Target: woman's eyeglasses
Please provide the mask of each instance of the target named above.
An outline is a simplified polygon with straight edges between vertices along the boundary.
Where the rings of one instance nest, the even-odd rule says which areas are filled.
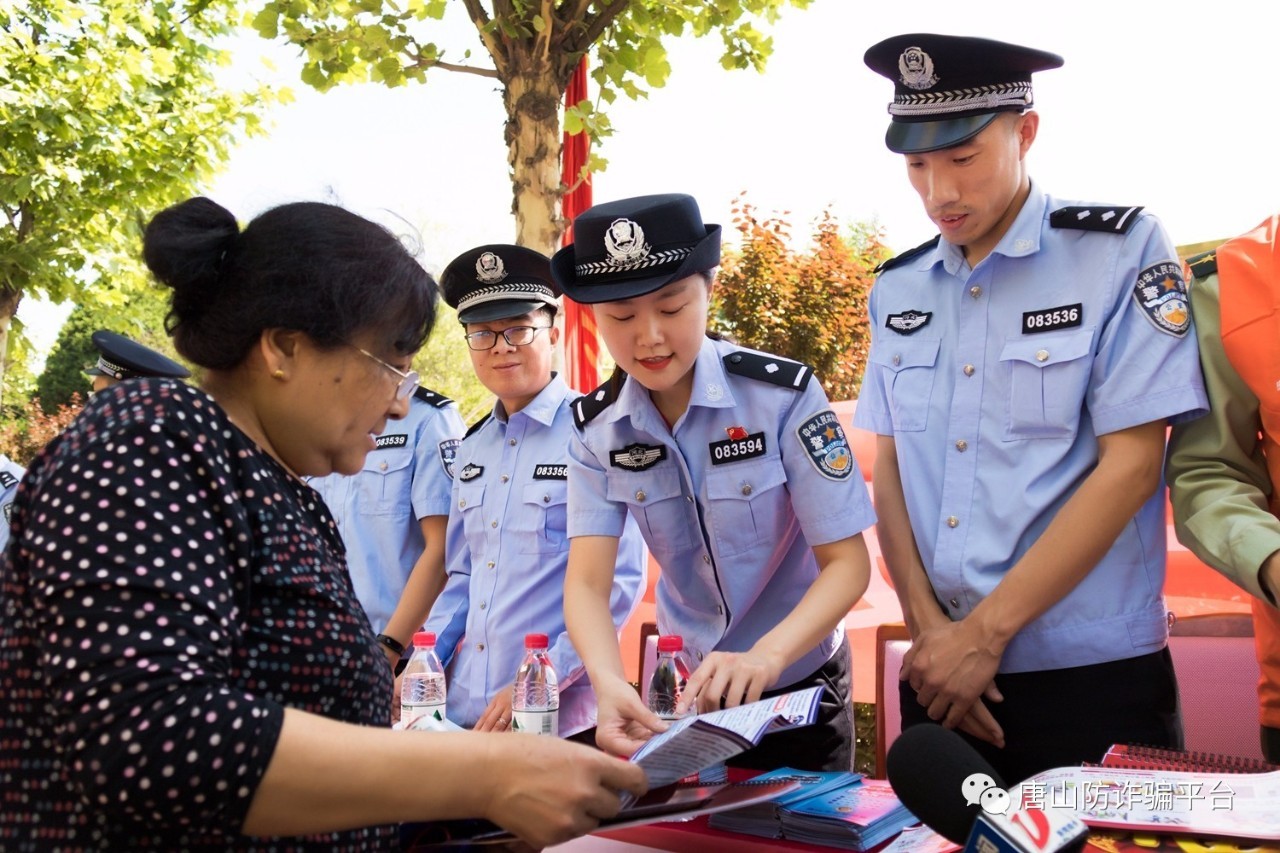
[[[363,355],[395,374],[399,379],[395,389],[396,400],[402,400],[408,398],[419,384],[419,375],[414,369],[406,373],[396,368],[374,355],[359,347],[351,346]]]
[[[508,345],[517,347],[531,344],[538,332],[551,326],[534,326],[523,325],[509,327],[499,332],[484,330],[469,333],[464,336],[470,349],[478,351],[484,351],[492,349],[496,344],[499,333],[500,334]]]

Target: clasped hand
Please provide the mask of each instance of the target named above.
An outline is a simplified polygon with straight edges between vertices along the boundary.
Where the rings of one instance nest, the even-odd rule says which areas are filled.
[[[943,622],[920,631],[904,658],[900,675],[916,691],[919,704],[927,709],[928,716],[948,728],[958,728],[973,736],[1000,747],[1004,746],[1003,731],[981,699],[997,702],[1004,700],[993,680],[1000,664],[1000,655],[982,642],[972,627],[962,620],[958,622]]]

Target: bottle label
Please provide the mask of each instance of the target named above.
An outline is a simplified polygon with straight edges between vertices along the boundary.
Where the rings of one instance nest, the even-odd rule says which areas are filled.
[[[558,736],[558,710],[542,711],[512,711],[512,730],[519,732]]]

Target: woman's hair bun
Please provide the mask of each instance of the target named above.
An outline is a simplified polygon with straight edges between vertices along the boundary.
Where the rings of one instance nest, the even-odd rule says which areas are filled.
[[[212,288],[216,287],[225,256],[232,247],[239,233],[239,226],[233,214],[207,197],[194,197],[159,212],[146,226],[143,242],[143,259],[158,281],[174,289],[174,308],[179,315],[185,313],[184,308],[197,306],[207,299]]]

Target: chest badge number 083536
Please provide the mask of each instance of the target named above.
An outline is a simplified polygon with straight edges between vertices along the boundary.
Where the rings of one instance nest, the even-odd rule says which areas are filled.
[[[733,438],[709,443],[709,451],[712,465],[718,465],[745,459],[763,456],[766,451],[765,435],[762,431],[737,438]]]

